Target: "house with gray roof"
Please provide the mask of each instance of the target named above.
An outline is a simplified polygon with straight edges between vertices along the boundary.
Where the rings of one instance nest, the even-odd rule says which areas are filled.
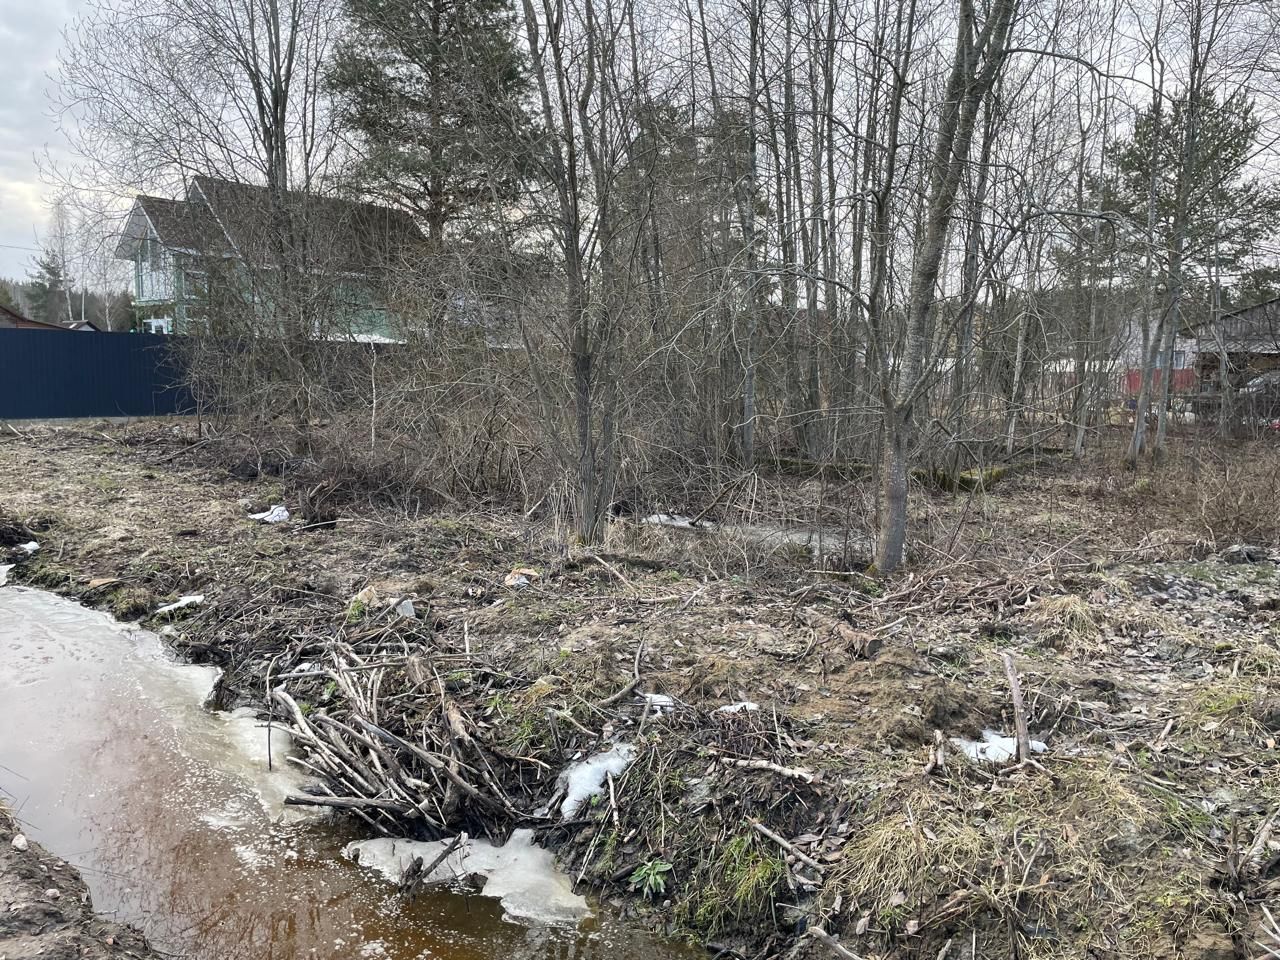
[[[114,254],[133,263],[134,304],[139,331],[169,333],[192,333],[210,330],[213,303],[234,303],[236,315],[266,314],[270,299],[278,295],[282,259],[307,277],[307,291],[325,290],[325,328],[317,337],[368,340],[395,340],[394,319],[385,305],[386,278],[395,267],[418,256],[426,240],[409,214],[382,206],[293,191],[287,194],[289,254],[283,253],[281,228],[265,187],[201,176],[192,178],[182,200],[142,195],[136,196]]]

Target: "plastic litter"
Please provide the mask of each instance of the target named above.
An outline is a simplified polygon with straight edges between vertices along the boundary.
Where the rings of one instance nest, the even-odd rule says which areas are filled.
[[[517,567],[504,577],[504,585],[511,588],[521,588],[529,586],[533,580],[539,579],[540,575],[538,571],[534,569],[526,567]]]
[[[203,603],[205,598],[204,595],[189,595],[180,597],[178,600],[160,607],[155,611],[155,615],[160,616],[188,607],[198,605]]]
[[[289,512],[283,504],[277,504],[271,506],[268,510],[261,513],[253,514],[248,515],[250,519],[266,523],[279,523],[289,520],[290,516]]]

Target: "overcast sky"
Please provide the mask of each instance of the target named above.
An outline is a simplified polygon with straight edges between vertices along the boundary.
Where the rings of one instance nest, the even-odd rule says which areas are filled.
[[[48,146],[55,151],[59,148],[56,131],[50,119],[47,92],[53,82],[61,34],[81,0],[0,0],[0,50],[4,59],[4,86],[0,96],[0,276],[20,278],[26,274],[47,218],[46,187],[41,182],[36,159]]]

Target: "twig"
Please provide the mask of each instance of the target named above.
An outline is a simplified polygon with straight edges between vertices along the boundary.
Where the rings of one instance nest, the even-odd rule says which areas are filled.
[[[180,456],[203,446],[211,442],[212,438],[206,438],[188,445],[172,453],[152,462],[152,466],[158,466],[169,462],[176,459]]]
[[[617,569],[595,553],[590,553],[586,554],[587,559],[593,560],[601,565],[633,593],[639,593],[634,584]]]
[[[811,868],[821,877],[825,875],[825,870],[818,862],[799,850],[796,846],[765,826],[759,820],[752,818],[749,821],[754,830],[774,842],[793,855],[798,860]]]
[[[548,714],[567,723],[579,732],[593,740],[599,737],[598,733],[587,728],[573,717],[567,710],[552,708],[547,709]]]
[[[813,925],[808,927],[807,933],[831,950],[837,956],[849,960],[864,960],[860,956],[842,945],[821,926]]]
[[[636,650],[633,663],[633,677],[631,681],[618,691],[598,703],[599,708],[607,708],[615,705],[631,694],[639,684],[641,677],[640,664],[645,645],[645,639],[641,638]]]

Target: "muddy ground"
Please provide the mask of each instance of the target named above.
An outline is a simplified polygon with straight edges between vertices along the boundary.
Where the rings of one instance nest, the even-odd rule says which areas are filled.
[[[152,960],[160,955],[152,951],[143,936],[135,928],[105,920],[94,914],[87,887],[75,869],[23,835],[21,825],[0,802],[0,960]]]
[[[525,813],[555,797],[556,770],[614,737],[637,744],[638,758],[605,794],[568,822],[541,825],[542,840],[625,913],[731,956],[1244,958],[1262,956],[1280,885],[1278,738],[1280,734],[1280,578],[1272,551],[1280,524],[1273,451],[1255,446],[1205,458],[1189,440],[1186,459],[1137,476],[1101,456],[1081,465],[1046,456],[987,491],[918,494],[911,570],[884,582],[790,542],[765,544],[736,530],[676,530],[620,520],[599,550],[569,549],[554,519],[510,513],[419,512],[351,497],[333,501],[319,526],[295,516],[309,489],[285,470],[259,473],[223,444],[197,442],[189,424],[26,428],[0,437],[0,541],[16,580],[48,587],[164,631],[186,656],[226,667],[223,701],[270,709],[267,678],[300,675],[290,690],[306,716],[337,715],[370,688],[306,679],[334,651],[398,648],[405,658],[387,671],[387,707],[406,730],[427,731],[427,687],[495,763],[493,773]],[[837,520],[868,495],[859,484],[774,476],[763,481],[780,513]],[[980,740],[985,729],[1012,736],[1015,717],[1003,653],[1016,664],[1032,738],[1045,746],[1029,763],[971,761],[953,738]],[[440,816],[475,829],[482,814],[454,796]],[[278,502],[295,509],[290,522],[263,525],[247,517]],[[157,617],[160,606],[194,594],[204,602]],[[424,657],[457,667],[415,678]],[[730,520],[736,497],[728,495],[707,517]],[[413,618],[393,612],[408,598]]]

